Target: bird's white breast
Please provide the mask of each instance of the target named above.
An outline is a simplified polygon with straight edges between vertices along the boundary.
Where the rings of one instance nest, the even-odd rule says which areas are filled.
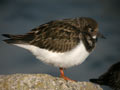
[[[75,47],[75,48],[70,51],[62,53],[60,53],[49,51],[45,49],[42,49],[38,47],[31,45],[15,44],[16,45],[23,48],[27,49],[33,53],[36,57],[37,58],[42,61],[48,64],[55,65],[53,66],[66,68],[70,67],[80,64],[88,57],[89,53],[89,51],[88,53],[82,41]]]

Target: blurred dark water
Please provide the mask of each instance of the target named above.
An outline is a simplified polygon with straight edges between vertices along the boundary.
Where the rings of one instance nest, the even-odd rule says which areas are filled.
[[[99,24],[99,28],[100,32],[104,34],[107,38],[108,39],[99,39],[96,49],[92,53],[87,59],[85,62],[78,66],[70,68],[65,71],[66,75],[71,78],[78,81],[88,81],[90,78],[97,77],[103,73],[113,64],[119,61],[120,59],[120,28],[119,30],[120,22],[120,0],[0,0],[0,34],[4,33],[19,34],[23,34],[29,31],[33,28],[38,26],[43,23],[53,20],[66,18],[70,18],[82,16],[85,16],[94,18]],[[43,63],[38,60],[29,52],[21,48],[12,45],[8,45],[1,41],[5,38],[1,36],[0,37],[0,74],[4,74],[23,73],[47,73],[55,76],[59,76],[59,73],[58,68],[55,68],[51,66],[43,64]],[[110,88],[104,86],[105,90],[110,90]]]

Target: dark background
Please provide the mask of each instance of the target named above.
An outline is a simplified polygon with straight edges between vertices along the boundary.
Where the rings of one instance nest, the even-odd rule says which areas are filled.
[[[77,17],[81,16],[85,16],[94,18],[99,24],[99,30],[108,38],[106,39],[99,39],[97,46],[93,53],[89,56],[85,62],[78,66],[67,69],[65,72],[66,75],[71,78],[78,81],[88,81],[90,78],[97,77],[102,74],[113,64],[119,61],[120,59],[120,28],[119,30],[120,24],[120,0],[0,0],[0,34],[4,33],[17,34],[23,34],[27,32],[31,29],[49,21],[58,19],[69,18]],[[31,53],[24,49],[11,45],[6,44],[1,40],[6,39],[0,35],[0,74],[4,74],[23,73],[45,73],[50,74],[55,76],[59,76],[59,69],[48,65],[43,64],[43,63],[35,58]],[[111,90],[110,88],[102,86],[107,90]]]

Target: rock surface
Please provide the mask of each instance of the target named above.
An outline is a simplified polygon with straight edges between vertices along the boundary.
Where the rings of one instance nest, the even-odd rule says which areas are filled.
[[[89,82],[80,82],[66,81],[61,78],[55,77],[45,74],[15,74],[11,75],[0,75],[0,90],[104,90],[99,86]]]

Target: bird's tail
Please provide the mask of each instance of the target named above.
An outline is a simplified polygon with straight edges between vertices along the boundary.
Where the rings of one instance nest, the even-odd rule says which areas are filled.
[[[26,43],[21,39],[23,39],[23,35],[16,35],[6,34],[2,34],[2,36],[9,38],[2,41],[4,41],[9,44],[13,44]]]

